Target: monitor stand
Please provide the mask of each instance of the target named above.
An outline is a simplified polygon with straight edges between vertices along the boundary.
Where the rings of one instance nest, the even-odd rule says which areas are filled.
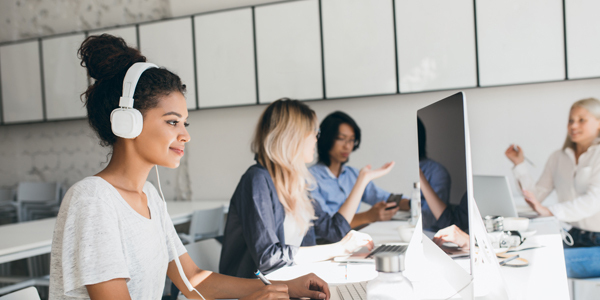
[[[406,277],[410,279],[417,295],[422,299],[445,299],[452,297],[469,300],[482,298],[491,299],[510,299],[506,283],[501,274],[497,258],[489,240],[482,220],[476,205],[468,205],[473,208],[472,214],[474,221],[470,222],[470,230],[479,246],[476,251],[471,251],[470,259],[461,260],[460,264],[454,260],[427,237],[423,234],[421,220],[419,219],[406,252]],[[470,265],[471,273],[464,267],[465,263]]]

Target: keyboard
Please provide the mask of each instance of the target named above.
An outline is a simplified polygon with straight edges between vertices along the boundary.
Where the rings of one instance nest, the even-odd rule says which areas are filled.
[[[386,252],[403,253],[405,252],[408,246],[406,245],[389,245],[383,244],[376,248],[371,251],[365,258],[371,258],[376,254],[380,252]]]
[[[366,288],[367,282],[356,282],[358,283],[353,283],[342,285],[337,286],[338,294],[342,300],[367,300]]]

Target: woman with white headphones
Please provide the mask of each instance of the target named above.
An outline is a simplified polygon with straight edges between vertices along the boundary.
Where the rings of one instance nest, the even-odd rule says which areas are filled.
[[[123,39],[108,35],[87,37],[78,52],[83,65],[95,82],[84,92],[89,123],[99,137],[101,145],[111,147],[112,155],[107,167],[94,176],[87,177],[73,185],[65,195],[57,219],[52,243],[50,281],[50,299],[161,299],[166,274],[188,299],[234,298],[247,299],[287,299],[291,297],[329,298],[329,289],[324,281],[312,274],[288,281],[276,282],[267,286],[257,279],[243,279],[217,274],[199,269],[190,258],[178,237],[158,191],[146,180],[151,169],[157,165],[172,168],[178,167],[190,136],[186,130],[188,111],[184,96],[185,88],[178,76],[165,69],[148,63],[138,50],[128,47]]]

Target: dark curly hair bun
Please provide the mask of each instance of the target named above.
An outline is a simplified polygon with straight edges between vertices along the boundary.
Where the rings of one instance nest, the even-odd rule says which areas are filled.
[[[90,36],[85,39],[78,51],[82,66],[86,68],[89,76],[96,80],[82,95],[85,99],[89,124],[96,132],[100,140],[100,146],[113,146],[118,139],[112,132],[110,120],[110,114],[119,104],[119,99],[122,93],[123,81],[127,71],[136,62],[146,62],[146,58],[137,49],[129,47],[123,39],[107,34],[96,36]],[[185,87],[177,75],[163,68],[152,68],[145,71],[139,79],[134,94],[134,108],[139,109],[143,116],[146,110],[154,108],[162,97],[174,92],[185,93]]]
[[[89,36],[82,44],[78,51],[78,54],[81,60],[81,66],[86,67],[89,76],[97,80],[101,80],[114,77],[127,70],[132,65],[137,62],[146,62],[146,58],[141,54],[139,50],[127,46],[126,42],[122,38],[113,36],[108,34],[103,34],[99,36]]]

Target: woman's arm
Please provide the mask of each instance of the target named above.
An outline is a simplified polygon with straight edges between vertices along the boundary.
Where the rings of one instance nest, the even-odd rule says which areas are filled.
[[[261,299],[274,299],[294,297],[296,298],[305,297],[309,297],[315,299],[328,299],[330,295],[329,289],[326,283],[314,274],[310,274],[288,281],[273,281],[271,286],[264,285],[260,280],[254,279],[246,279],[228,276],[199,269],[195,264],[187,253],[179,257],[183,269],[186,276],[198,292],[206,299],[239,298],[240,300]],[[167,274],[173,282],[188,299],[203,299],[194,291],[189,291],[183,281],[177,269],[175,261],[169,263]]]
[[[87,285],[86,288],[91,300],[104,299],[127,300],[131,300],[125,278],[117,278],[111,280],[91,285]]]
[[[295,263],[300,264],[321,261],[333,258],[333,257],[347,255],[355,251],[364,246],[372,250],[374,246],[372,239],[368,234],[352,230],[340,241],[332,244],[315,246],[301,247],[294,259]]]
[[[534,185],[534,181],[528,170],[526,165],[523,161],[523,159],[517,159],[516,156],[523,156],[523,150],[517,146],[518,152],[515,151],[511,145],[506,151],[506,155],[515,165],[513,169],[513,173],[519,184],[522,190],[526,190],[531,192],[536,196],[534,197],[542,203],[554,189],[553,175],[556,170],[556,167],[561,150],[555,152],[550,156],[538,181]]]
[[[345,202],[342,205],[338,211],[347,221],[348,223],[352,223],[354,217],[359,205],[364,192],[369,182],[375,179],[383,176],[389,173],[393,167],[395,163],[393,161],[383,165],[380,169],[371,170],[370,164],[360,170],[357,180],[353,188]]]
[[[441,200],[431,186],[429,182],[426,178],[422,170],[420,170],[420,180],[421,190],[426,201],[434,217],[438,220],[447,207],[446,203]]]

